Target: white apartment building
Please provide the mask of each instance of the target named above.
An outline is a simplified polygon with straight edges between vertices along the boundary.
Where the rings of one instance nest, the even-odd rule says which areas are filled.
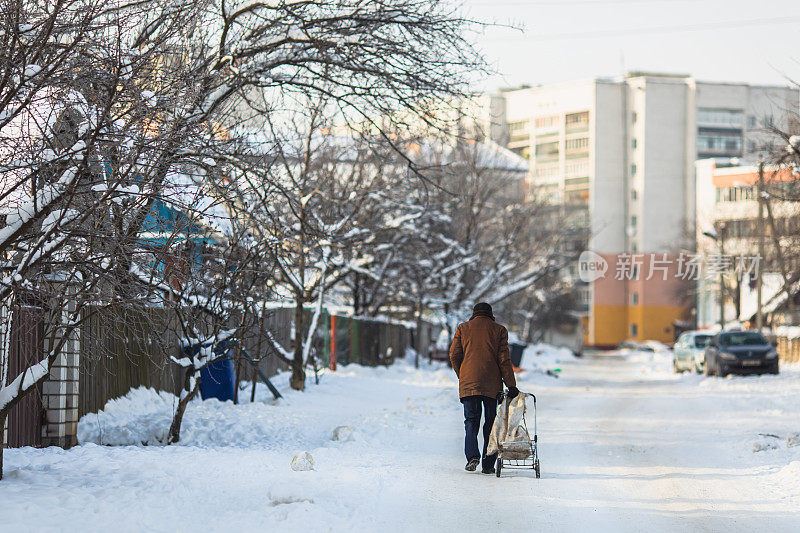
[[[654,254],[676,260],[680,251],[695,248],[695,160],[707,158],[754,158],[771,138],[761,128],[773,124],[784,127],[788,111],[797,112],[800,93],[794,88],[754,86],[745,84],[700,82],[686,75],[632,73],[624,77],[506,90],[490,99],[493,119],[507,123],[508,138],[507,147],[530,160],[529,182],[535,194],[542,194],[568,205],[585,220],[589,230],[587,248],[601,255],[610,267],[605,277],[588,284],[585,290],[587,345],[611,346],[627,338],[673,341],[673,322],[683,317],[689,302],[680,298],[689,292],[673,270],[658,279],[645,280]],[[639,265],[633,279],[615,279],[615,266],[619,264],[621,255]],[[495,135],[504,129],[495,127],[486,129]]]
[[[701,160],[696,163],[696,232],[697,252],[705,259],[724,253],[732,259],[725,276],[726,294],[723,315],[720,309],[720,287],[719,276],[701,276],[697,284],[697,322],[700,327],[710,327],[721,322],[752,322],[757,308],[757,294],[754,277],[759,270],[762,274],[762,308],[765,312],[765,322],[780,326],[783,316],[766,316],[773,311],[776,297],[783,297],[784,275],[791,279],[793,273],[800,271],[800,259],[793,245],[792,236],[800,233],[800,216],[794,203],[781,201],[780,195],[769,194],[781,191],[782,187],[798,180],[792,168],[787,166],[764,165],[764,189],[768,194],[769,211],[765,208],[762,213],[763,230],[759,224],[758,189],[759,165],[720,166],[713,160]],[[763,231],[762,251],[759,247],[759,231]],[[769,223],[768,212],[772,215],[773,222]]]

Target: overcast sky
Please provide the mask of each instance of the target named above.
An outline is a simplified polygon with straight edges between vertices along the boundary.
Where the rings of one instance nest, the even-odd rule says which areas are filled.
[[[788,84],[787,76],[800,81],[800,0],[462,0],[468,15],[475,19],[524,27],[523,31],[501,27],[491,27],[478,37],[478,44],[500,75],[484,82],[484,88],[493,89],[525,83],[544,84],[603,76],[615,76],[629,70],[641,70],[690,74],[700,80],[717,81],[742,81],[757,84]]]

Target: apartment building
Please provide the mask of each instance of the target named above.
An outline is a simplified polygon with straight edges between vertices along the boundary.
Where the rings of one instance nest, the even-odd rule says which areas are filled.
[[[750,321],[756,313],[757,301],[755,278],[758,269],[762,275],[762,308],[766,313],[772,309],[770,305],[781,292],[786,280],[795,281],[791,274],[800,271],[800,256],[791,236],[800,234],[800,211],[796,203],[780,200],[787,193],[794,198],[797,177],[792,168],[783,166],[763,165],[762,189],[768,194],[769,210],[765,203],[759,223],[758,193],[759,165],[720,165],[718,161],[707,159],[696,162],[696,231],[697,253],[707,263],[711,257],[723,255],[730,257],[730,264],[726,264],[724,308],[720,308],[720,282],[718,276],[701,275],[697,281],[697,322],[700,327],[710,327],[721,322]]]
[[[596,253],[609,265],[606,274],[583,285],[586,343],[595,346],[612,346],[625,339],[673,341],[673,322],[683,319],[692,303],[683,274],[682,251],[695,249],[695,161],[699,158],[752,158],[772,140],[762,127],[785,124],[788,111],[797,111],[800,94],[794,88],[699,82],[687,75],[632,73],[620,78],[602,78],[548,86],[526,87],[503,91],[492,98],[492,117],[501,117],[507,124],[507,147],[530,161],[529,182],[531,194],[542,195],[566,206],[572,218],[586,225],[588,238],[573,245]]]

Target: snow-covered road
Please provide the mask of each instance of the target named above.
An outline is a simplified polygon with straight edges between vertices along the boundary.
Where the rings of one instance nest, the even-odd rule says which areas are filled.
[[[6,450],[6,479],[0,482],[0,530],[173,531],[515,531],[797,531],[800,526],[800,446],[789,446],[800,429],[800,369],[792,368],[777,376],[719,379],[669,373],[667,356],[634,353],[555,361],[545,355],[537,366],[558,365],[563,369],[561,380],[530,371],[521,379],[520,388],[537,394],[540,406],[539,427],[542,479],[535,479],[532,472],[513,471],[501,478],[463,471],[463,421],[454,376],[447,368],[417,370],[401,361],[392,368],[367,369],[350,366],[275,405],[264,402],[234,406],[209,401],[188,408],[183,446],[99,446],[87,443],[72,450]],[[293,472],[288,466],[292,456],[308,450],[316,461],[314,471]],[[168,416],[169,404],[152,399],[147,420]],[[332,429],[345,424],[355,431],[348,441],[331,441]],[[128,420],[133,439],[151,430]],[[94,422],[109,436],[117,431],[99,416]],[[524,365],[538,361],[529,348]]]

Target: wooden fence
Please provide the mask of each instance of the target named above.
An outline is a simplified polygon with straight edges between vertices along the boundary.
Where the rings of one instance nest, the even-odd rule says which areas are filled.
[[[180,349],[174,314],[169,310],[157,308],[126,308],[97,312],[93,309],[87,310],[87,317],[81,327],[79,390],[79,416],[100,410],[109,399],[125,395],[130,389],[143,386],[174,392],[179,391],[180,379],[179,367],[170,361],[170,355],[178,356]]]
[[[44,309],[36,305],[16,303],[12,311],[13,317],[9,347],[8,370],[9,381],[14,379],[31,365],[41,360],[44,354],[43,343]],[[42,385],[41,383],[9,411],[7,431],[5,433],[7,447],[32,446],[40,446],[42,442],[42,428],[45,416],[42,398]],[[4,444],[0,438],[0,445]]]
[[[170,355],[180,355],[180,338],[173,311],[158,308],[105,310],[87,317],[81,328],[79,395],[79,417],[102,409],[108,400],[125,395],[132,388],[144,386],[176,393],[180,390],[182,377],[181,369],[170,360]],[[412,341],[412,330],[403,324],[368,319],[337,316],[335,322],[335,345],[337,364],[342,365],[353,363],[369,366],[391,363],[395,357],[403,356]],[[289,308],[273,309],[255,329],[245,334],[242,340],[247,351],[252,355],[269,353],[270,349],[266,337],[267,330],[284,346],[289,346],[292,327],[293,310]],[[315,349],[320,366],[329,366],[331,358],[331,317],[326,311],[320,319],[316,337]],[[266,356],[260,362],[259,369],[269,377],[286,367],[275,357]],[[247,364],[241,364],[237,370],[239,380],[251,380],[256,371]],[[426,324],[422,341],[430,342],[432,326]]]
[[[777,337],[778,344],[777,349],[779,356],[781,363],[795,363],[800,362],[800,338],[781,337]]]

